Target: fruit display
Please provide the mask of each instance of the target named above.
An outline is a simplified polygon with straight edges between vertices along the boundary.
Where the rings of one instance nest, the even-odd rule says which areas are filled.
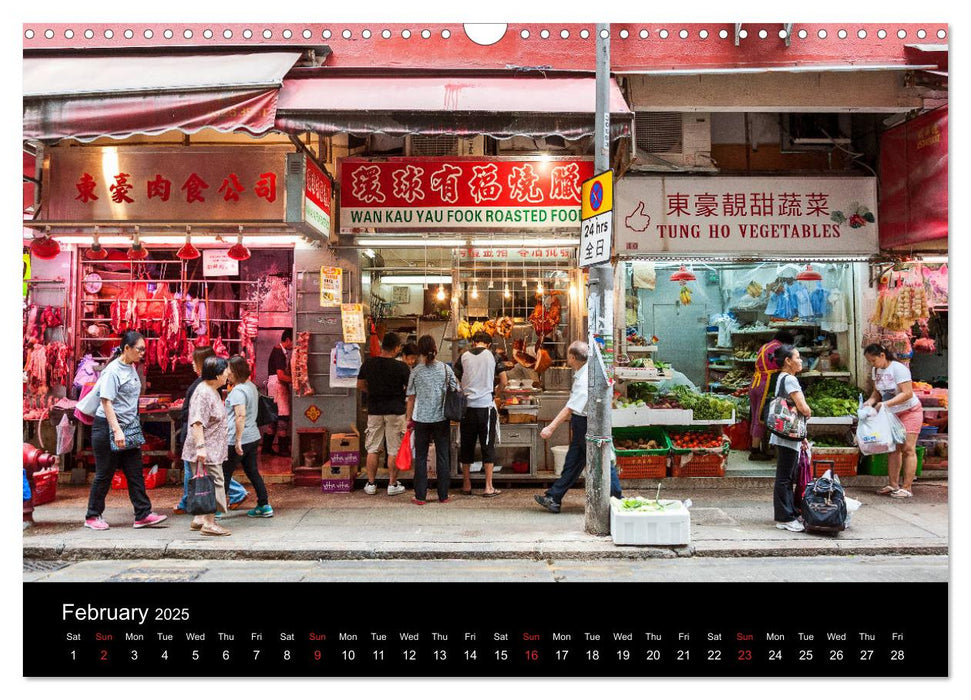
[[[757,282],[753,281],[749,283],[746,289],[746,293],[750,296],[754,298],[760,298],[763,292],[763,286]]]
[[[734,390],[743,388],[747,390],[751,386],[753,373],[748,370],[736,368],[726,373],[720,380],[721,385],[727,388]]]
[[[689,287],[683,285],[680,290],[679,297],[681,305],[690,305],[692,302],[692,295]]]
[[[691,450],[702,449],[720,449],[724,447],[725,443],[725,439],[723,435],[698,431],[689,431],[680,433],[669,433],[669,437],[674,447],[680,449],[687,449]]]
[[[647,440],[643,439],[631,439],[615,441],[615,448],[619,450],[653,450],[664,449],[664,445],[660,444],[655,440]]]

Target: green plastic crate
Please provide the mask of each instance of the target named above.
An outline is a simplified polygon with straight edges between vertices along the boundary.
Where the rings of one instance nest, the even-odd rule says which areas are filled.
[[[888,473],[888,454],[882,454],[878,455],[867,455],[862,458],[858,472],[860,474],[865,474],[881,476],[886,476]],[[916,475],[921,475],[925,453],[925,448],[922,446],[916,446],[917,462]]]
[[[614,427],[613,432],[615,452],[619,456],[631,457],[636,456],[657,456],[669,454],[671,448],[671,444],[666,434],[660,427],[651,426]],[[642,438],[646,440],[654,440],[663,447],[656,450],[645,449],[623,450],[615,446],[618,440]]]

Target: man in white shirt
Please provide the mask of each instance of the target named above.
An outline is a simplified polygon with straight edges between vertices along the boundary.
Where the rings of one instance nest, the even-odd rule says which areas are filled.
[[[554,419],[540,433],[541,437],[548,440],[553,434],[559,425],[569,419],[571,430],[571,439],[562,474],[545,493],[534,497],[537,503],[552,513],[560,513],[563,496],[575,484],[586,465],[586,443],[587,421],[586,409],[588,398],[588,345],[581,341],[575,341],[568,347],[567,365],[575,371],[570,397],[566,405]],[[621,491],[619,479],[616,469],[611,467],[611,495],[620,499]]]
[[[498,391],[503,392],[507,384],[507,377],[503,367],[490,349],[493,336],[480,330],[473,336],[473,348],[463,353],[455,367],[455,373],[467,397],[466,412],[461,422],[459,460],[463,475],[462,494],[472,495],[470,467],[474,457],[476,442],[480,444],[485,478],[484,497],[495,497],[502,493],[493,486],[493,472],[495,457],[497,425],[499,416],[494,403],[494,395],[498,379]]]

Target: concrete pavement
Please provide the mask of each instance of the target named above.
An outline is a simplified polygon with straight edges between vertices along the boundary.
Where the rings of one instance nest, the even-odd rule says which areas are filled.
[[[24,566],[23,582],[393,582],[398,583],[431,581],[480,582],[704,582],[893,582],[946,582],[948,578],[948,556],[814,556],[810,557],[708,558],[688,557],[651,561],[613,559],[581,561],[567,559],[547,560],[422,560],[402,559],[379,562],[344,560],[319,561],[149,560],[53,561],[27,561]]]
[[[56,560],[143,559],[355,560],[374,559],[532,559],[536,560],[635,559],[674,559],[680,557],[790,557],[852,555],[946,555],[948,551],[947,481],[920,481],[913,499],[898,501],[873,494],[874,484],[847,487],[847,494],[864,504],[852,519],[852,527],[835,537],[780,531],[772,524],[771,479],[748,480],[668,479],[661,490],[662,498],[692,499],[691,545],[679,547],[645,547],[615,546],[610,538],[593,536],[583,532],[583,490],[570,491],[560,514],[550,514],[532,502],[539,489],[507,489],[496,499],[463,496],[455,490],[451,503],[442,505],[433,500],[421,508],[410,503],[410,492],[390,498],[381,490],[372,497],[358,491],[348,494],[322,494],[314,489],[270,484],[270,500],[278,514],[273,519],[249,519],[241,509],[222,521],[233,533],[230,537],[205,537],[189,530],[190,516],[174,516],[171,509],[181,495],[176,487],[165,487],[149,492],[157,512],[170,515],[165,527],[133,530],[131,508],[125,492],[110,491],[105,516],[112,529],[101,533],[82,528],[88,487],[59,485],[57,500],[34,511],[36,525],[23,533],[23,550],[25,558]],[[625,490],[625,495],[654,495],[654,488]]]

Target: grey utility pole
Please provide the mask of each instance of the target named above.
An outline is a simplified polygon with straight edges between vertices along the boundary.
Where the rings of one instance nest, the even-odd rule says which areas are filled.
[[[592,343],[588,361],[588,382],[587,473],[585,481],[585,530],[593,535],[609,535],[610,451],[607,446],[596,439],[612,435],[611,410],[611,392],[605,376],[604,365]],[[598,24],[596,30],[596,94],[594,171],[597,175],[610,168],[610,122],[609,109],[610,61],[609,24]],[[588,282],[588,320],[591,338],[604,338],[612,347],[613,331],[613,272],[610,264],[598,264],[590,267]]]

